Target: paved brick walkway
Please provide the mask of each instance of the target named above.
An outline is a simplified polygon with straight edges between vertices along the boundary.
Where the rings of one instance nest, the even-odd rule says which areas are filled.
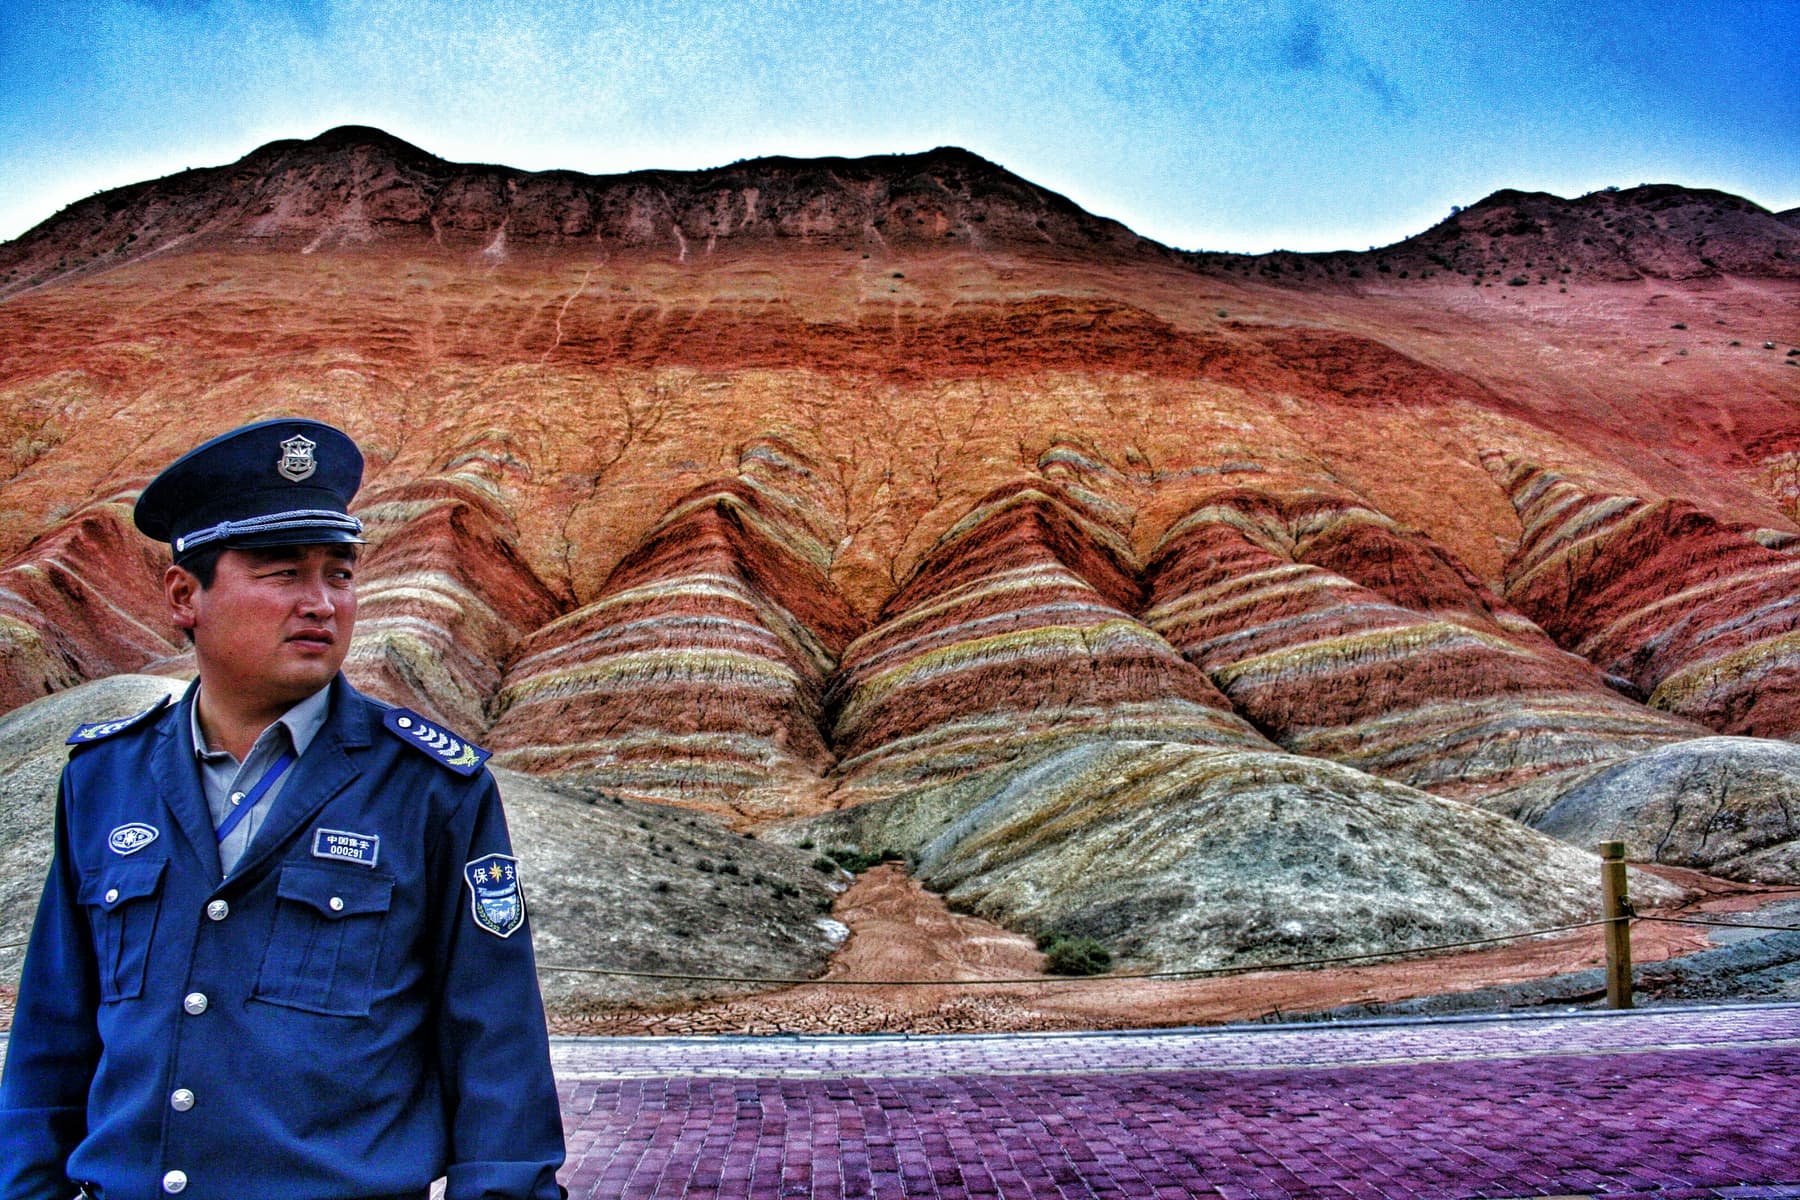
[[[1518,1019],[1118,1034],[1005,1037],[707,1039],[559,1039],[553,1047],[569,1136],[572,1197],[876,1198],[1281,1197],[1477,1197],[1552,1196],[1800,1198],[1800,1005]]]

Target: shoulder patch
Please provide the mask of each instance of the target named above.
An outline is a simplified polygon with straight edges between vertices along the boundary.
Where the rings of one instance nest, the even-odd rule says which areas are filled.
[[[66,740],[66,744],[72,746],[83,746],[107,739],[139,725],[161,711],[171,703],[172,697],[166,695],[149,708],[130,717],[103,722],[84,724],[78,727]]]
[[[471,910],[473,921],[478,927],[503,939],[508,937],[524,925],[526,916],[524,899],[518,876],[516,857],[502,854],[491,854],[465,864],[464,874],[471,893]]]
[[[393,708],[384,713],[383,724],[390,732],[443,766],[463,776],[472,776],[478,772],[492,753],[460,738],[416,713],[404,708]]]

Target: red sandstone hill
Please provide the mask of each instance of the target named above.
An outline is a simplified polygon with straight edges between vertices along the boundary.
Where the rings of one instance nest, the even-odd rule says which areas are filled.
[[[1800,833],[1776,795],[1800,765],[1800,617],[1790,570],[1800,529],[1800,226],[1738,197],[1659,185],[1570,199],[1503,191],[1383,251],[1250,257],[1169,251],[960,149],[852,160],[753,159],[716,170],[597,177],[448,163],[375,130],[348,128],[85,199],[0,251],[0,710],[121,671],[180,674],[190,666],[152,585],[159,559],[128,526],[135,491],[180,450],[243,421],[297,411],[344,425],[367,450],[364,624],[348,670],[365,687],[462,727],[545,787],[697,810],[795,842],[814,835],[784,822],[855,808],[824,829],[892,841],[961,895],[1017,926],[1086,926],[1167,966],[1380,944],[1383,930],[1473,936],[1565,921],[1586,901],[1585,854],[1546,843],[1531,821],[1584,848],[1603,832],[1665,862],[1762,878],[1800,879]],[[1513,872],[1469,890],[1467,910],[1424,918],[1459,835],[1481,843],[1460,870]],[[1255,892],[1259,844],[1283,858],[1255,904],[1222,903],[1206,879]],[[1276,896],[1305,902],[1304,934],[1283,934]],[[1682,815],[1684,788],[1704,790],[1710,816]]]
[[[198,169],[89,196],[0,250],[0,296],[179,250],[251,240],[307,254],[330,245],[419,242],[479,248],[491,254],[526,248],[659,247],[682,256],[718,246],[790,239],[882,247],[945,240],[973,245],[1029,244],[1166,255],[1164,249],[966,151],[954,148],[857,160],[764,158],[698,172],[644,171],[605,177],[448,163],[377,129],[343,126],[307,141],[276,141],[225,167]]]

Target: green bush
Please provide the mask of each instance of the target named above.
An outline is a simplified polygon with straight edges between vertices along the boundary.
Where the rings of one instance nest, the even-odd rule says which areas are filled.
[[[884,862],[893,861],[904,861],[904,856],[900,851],[890,848],[877,852],[866,852],[848,848],[839,848],[826,851],[825,856],[853,874],[858,874]]]
[[[1047,973],[1059,975],[1084,976],[1102,974],[1111,968],[1111,953],[1099,942],[1089,937],[1056,937],[1046,948],[1045,969]]]

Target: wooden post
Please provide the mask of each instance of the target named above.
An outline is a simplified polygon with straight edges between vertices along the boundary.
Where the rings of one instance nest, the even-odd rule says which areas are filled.
[[[1610,1009],[1627,1009],[1633,1007],[1633,986],[1629,925],[1631,910],[1627,889],[1625,843],[1618,841],[1600,842],[1598,849],[1602,859],[1603,915],[1607,923],[1605,930],[1607,1003]]]

